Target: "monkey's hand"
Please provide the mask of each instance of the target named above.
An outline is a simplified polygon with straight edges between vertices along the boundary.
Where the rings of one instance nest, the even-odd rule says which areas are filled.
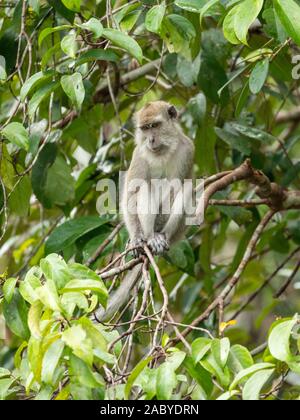
[[[147,244],[154,255],[160,255],[169,250],[169,243],[164,233],[155,233],[153,237],[152,238],[148,240]]]
[[[132,252],[134,258],[138,258],[142,253],[143,255],[143,246],[144,246],[146,242],[143,236],[138,236],[131,239],[130,240],[130,247],[134,248]]]

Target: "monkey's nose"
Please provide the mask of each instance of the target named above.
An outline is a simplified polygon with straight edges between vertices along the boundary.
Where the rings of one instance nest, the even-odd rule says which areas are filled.
[[[150,144],[153,145],[155,144],[155,138],[151,138],[150,140]]]

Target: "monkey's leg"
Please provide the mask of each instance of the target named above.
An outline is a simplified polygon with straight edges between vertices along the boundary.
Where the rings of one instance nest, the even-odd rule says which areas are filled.
[[[145,188],[141,189],[138,193],[137,199],[138,207],[138,215],[142,230],[143,233],[146,240],[154,236],[154,228],[156,219],[159,213],[159,203],[157,202],[155,194],[150,185]]]
[[[127,302],[129,298],[131,291],[139,279],[141,274],[142,264],[137,264],[131,271],[127,273],[120,286],[113,294],[109,299],[108,304],[106,309],[102,308],[102,307],[98,309],[95,313],[95,317],[97,321],[103,322],[107,321],[112,318],[115,313],[119,311]]]
[[[166,236],[167,241],[171,241],[177,234],[177,232],[182,231],[183,227],[182,228],[182,223],[184,223],[185,215],[185,210],[188,206],[192,197],[192,191],[186,187],[185,189],[181,188],[177,194],[175,198],[174,202],[172,206],[170,216],[167,222],[162,231]]]
[[[127,196],[124,197],[122,206],[123,214],[123,218],[127,228],[130,238],[130,245],[137,248],[133,250],[133,256],[138,257],[141,253],[141,251],[145,242],[145,239],[140,221],[137,213],[136,206],[132,205],[132,203],[137,201],[137,194],[130,194],[127,198]]]

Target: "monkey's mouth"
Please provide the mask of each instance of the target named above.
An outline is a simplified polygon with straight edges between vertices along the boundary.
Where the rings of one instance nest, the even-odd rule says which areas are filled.
[[[150,146],[148,146],[149,150],[154,153],[157,153],[161,151],[163,147],[161,146],[154,147]]]

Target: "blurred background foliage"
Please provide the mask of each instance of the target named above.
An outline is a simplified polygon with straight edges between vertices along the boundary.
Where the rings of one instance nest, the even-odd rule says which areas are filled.
[[[300,0],[178,0],[174,1],[132,0],[0,1],[0,196],[1,216],[0,276],[2,285],[9,278],[17,279],[9,284],[13,289],[23,280],[26,273],[48,255],[60,253],[68,263],[86,264],[118,223],[118,214],[98,218],[96,207],[100,192],[96,191],[97,182],[106,177],[118,182],[120,170],[127,170],[134,144],[133,114],[146,102],[160,99],[168,101],[178,108],[183,129],[196,143],[195,172],[198,178],[233,169],[249,156],[254,167],[263,171],[270,179],[285,188],[300,190],[299,130],[300,114],[299,98],[300,56]],[[235,271],[246,249],[249,239],[266,211],[266,206],[245,207],[209,206],[203,225],[189,229],[186,241],[177,244],[159,264],[170,298],[170,309],[177,320],[187,325],[203,311],[219,288]],[[224,331],[232,345],[243,345],[251,350],[266,341],[268,328],[279,317],[290,317],[299,311],[300,278],[297,270],[290,285],[278,299],[273,296],[290,277],[299,259],[300,233],[299,209],[277,214],[262,235],[254,256],[249,263],[226,310],[226,319],[234,318],[235,322]],[[0,314],[0,366],[13,370],[15,353],[25,337],[10,328],[9,317],[3,308]],[[127,240],[127,233],[123,228],[91,267],[96,270],[105,267],[112,257],[123,251]],[[218,201],[229,198],[243,200],[255,197],[254,186],[241,182],[214,196]],[[299,394],[300,378],[292,374],[282,390],[285,399]],[[138,331],[134,336],[133,366],[144,353],[145,335]],[[241,306],[270,276],[270,281],[242,312],[234,316]],[[217,327],[217,317],[213,315],[202,325],[215,335]],[[16,290],[15,313],[22,314],[25,301]],[[273,277],[274,270],[286,259],[287,264]],[[202,335],[195,330],[189,337],[194,339]],[[161,301],[159,290],[155,290],[155,301]],[[73,370],[78,369],[78,359],[73,359]],[[40,391],[28,385],[27,392]],[[80,396],[74,387],[72,397]]]

